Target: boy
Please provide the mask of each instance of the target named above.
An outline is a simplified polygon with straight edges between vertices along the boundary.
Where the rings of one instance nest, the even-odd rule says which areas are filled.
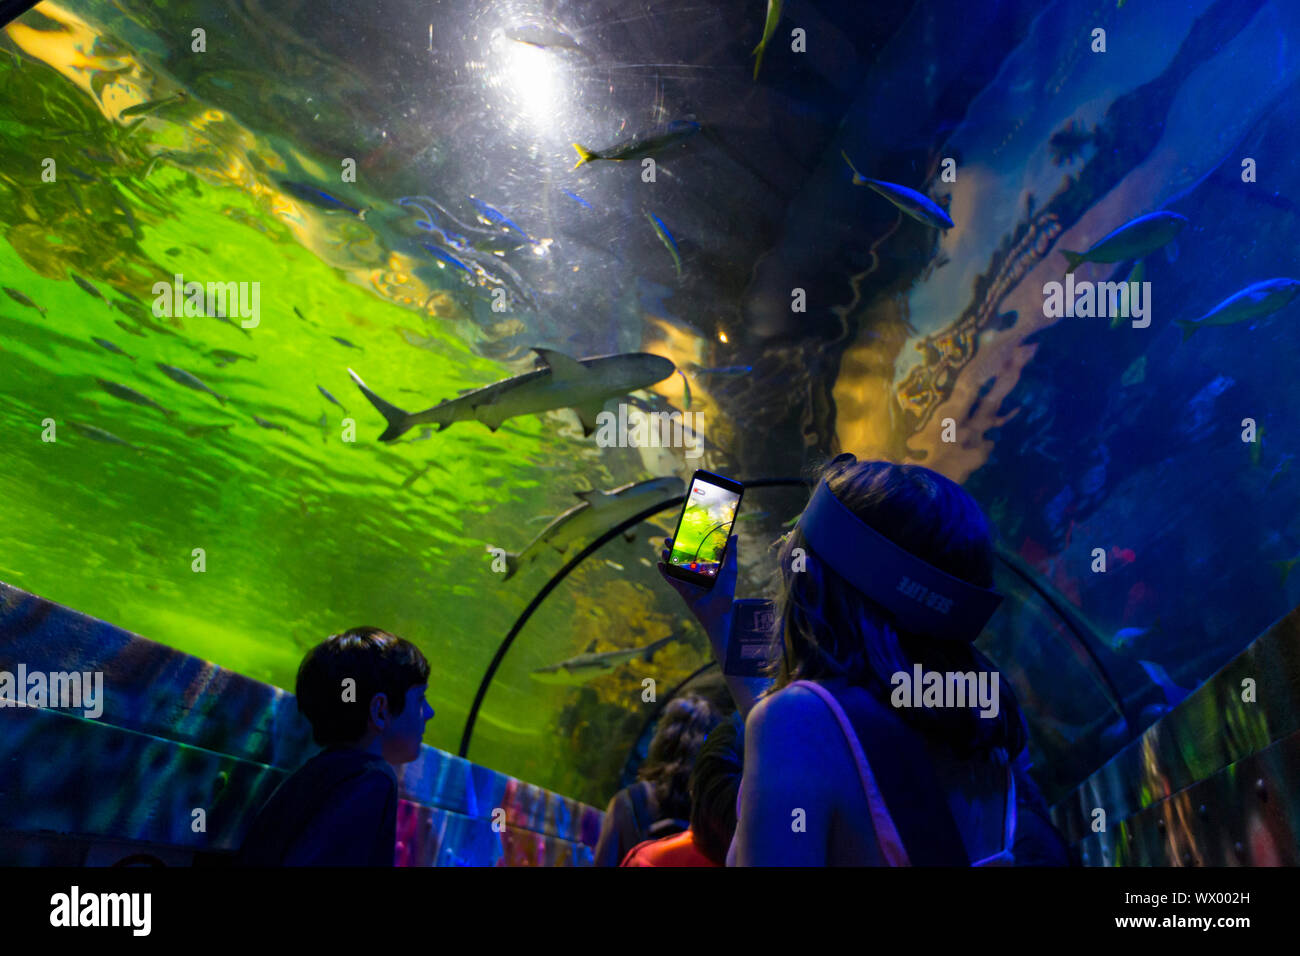
[[[297,707],[312,725],[314,740],[325,749],[310,759],[279,786],[257,816],[240,850],[239,864],[255,866],[349,865],[358,866],[393,866],[394,860],[398,784],[393,766],[417,759],[426,721],[435,715],[425,700],[430,667],[418,647],[375,627],[358,627],[331,637],[308,652],[299,669],[296,682]]]

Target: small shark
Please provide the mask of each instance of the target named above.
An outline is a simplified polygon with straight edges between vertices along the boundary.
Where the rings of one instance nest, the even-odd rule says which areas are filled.
[[[550,349],[534,348],[543,367],[481,388],[469,390],[459,398],[448,400],[420,412],[409,413],[389,403],[368,388],[352,369],[348,372],[362,392],[384,417],[388,426],[378,439],[390,443],[415,426],[423,424],[437,424],[440,431],[456,421],[478,420],[495,432],[505,420],[521,415],[538,413],[565,407],[573,408],[581,420],[586,438],[595,431],[597,417],[607,400],[661,381],[676,372],[674,364],[662,356],[641,352],[588,358],[579,360]]]
[[[620,665],[641,657],[647,662],[651,661],[655,652],[676,638],[670,635],[641,648],[594,653],[595,641],[590,644],[587,652],[562,662],[533,670],[530,675],[533,679],[543,683],[572,686],[581,685],[598,676],[610,673]]]
[[[669,476],[625,485],[608,491],[596,490],[574,492],[581,502],[555,518],[518,554],[506,552],[507,570],[502,579],[507,581],[524,564],[531,561],[548,545],[563,554],[576,542],[590,539],[653,505],[685,494],[684,482],[679,477]]]

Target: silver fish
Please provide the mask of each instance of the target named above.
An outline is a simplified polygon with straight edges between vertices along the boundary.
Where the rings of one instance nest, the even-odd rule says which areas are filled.
[[[318,384],[317,387],[319,392],[330,402],[341,408],[346,415],[347,409],[329,392],[324,388]]]
[[[229,423],[224,423],[220,424],[196,424],[183,426],[182,430],[189,437],[205,437],[216,432],[233,428],[233,424]]]
[[[162,363],[156,363],[157,367],[172,380],[189,388],[207,393],[216,398],[222,406],[226,403],[227,397],[217,393],[195,376],[185,370]]]
[[[853,184],[867,186],[888,200],[904,214],[925,225],[944,230],[953,228],[954,224],[945,211],[926,196],[905,186],[872,179],[862,176],[853,165],[847,154],[842,151],[842,156],[853,172]]]
[[[592,540],[601,533],[655,504],[684,494],[684,483],[680,478],[668,476],[630,484],[607,491],[596,489],[574,493],[582,502],[556,517],[519,553],[506,553],[507,570],[502,579],[507,580],[517,572],[523,564],[530,562],[548,546],[563,555],[575,542]]]
[[[96,337],[91,337],[93,342],[108,351],[126,357],[132,361],[136,361],[135,357],[130,355],[110,341]]]
[[[1101,239],[1083,253],[1060,250],[1068,262],[1067,274],[1071,273],[1083,262],[1116,263],[1131,259],[1140,259],[1170,242],[1183,230],[1189,220],[1176,213],[1161,211],[1136,218],[1116,229]]]
[[[478,420],[495,432],[505,420],[524,414],[534,414],[560,408],[573,408],[581,420],[586,437],[595,431],[597,418],[607,400],[661,381],[674,373],[675,367],[670,360],[650,353],[628,353],[577,360],[554,350],[534,348],[543,367],[469,392],[457,398],[416,413],[409,413],[389,403],[368,388],[355,372],[349,369],[349,373],[362,392],[384,417],[388,426],[379,437],[380,441],[391,442],[416,425],[430,423],[439,425],[438,431],[457,421]]]
[[[111,304],[95,286],[75,273],[70,273],[71,277],[76,284],[84,291],[103,302],[111,308]]]
[[[278,430],[286,432],[290,431],[285,426],[267,421],[254,414],[252,417],[256,424],[263,428],[271,430]]]
[[[1198,320],[1175,320],[1173,324],[1182,329],[1184,341],[1201,328],[1212,326],[1225,326],[1269,315],[1288,305],[1300,290],[1300,281],[1288,278],[1275,278],[1253,284],[1221,302]]]
[[[8,287],[2,287],[4,292],[13,300],[23,306],[37,310],[44,317],[47,313],[47,308],[38,305],[21,291]]]
[[[97,377],[97,382],[105,391],[114,396],[141,406],[153,408],[163,413],[165,417],[170,418],[176,416],[174,412],[163,407],[153,400],[134,390],[122,384],[108,381]]]
[[[79,434],[87,438],[104,443],[121,445],[133,448],[138,447],[111,433],[96,427],[69,421],[68,424]]]
[[[634,649],[594,653],[589,651],[562,662],[533,670],[529,675],[535,680],[548,684],[574,686],[583,684],[596,677],[610,673],[617,667],[638,658],[651,661],[655,652],[676,638],[668,636],[643,647]],[[595,641],[588,647],[595,647]]]

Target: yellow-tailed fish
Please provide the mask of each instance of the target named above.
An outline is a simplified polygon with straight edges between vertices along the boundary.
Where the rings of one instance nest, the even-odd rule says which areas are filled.
[[[647,211],[645,214],[660,240],[670,253],[674,262],[677,277],[680,278],[682,273],[681,260],[676,242],[662,220]]]
[[[627,140],[601,150],[591,150],[576,142],[572,144],[580,158],[573,168],[598,160],[623,161],[638,159],[655,154],[682,142],[700,131],[700,124],[692,120],[678,120],[636,135]]]
[[[853,173],[853,184],[858,185],[866,185],[889,201],[904,214],[925,225],[944,230],[951,228],[955,225],[943,209],[923,194],[902,185],[871,179],[861,175],[843,150],[841,155]]]

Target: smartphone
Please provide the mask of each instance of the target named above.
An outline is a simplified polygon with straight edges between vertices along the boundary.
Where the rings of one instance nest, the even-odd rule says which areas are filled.
[[[722,564],[743,493],[743,483],[698,469],[693,476],[673,538],[673,545],[666,568],[666,574],[709,588],[713,587]]]

